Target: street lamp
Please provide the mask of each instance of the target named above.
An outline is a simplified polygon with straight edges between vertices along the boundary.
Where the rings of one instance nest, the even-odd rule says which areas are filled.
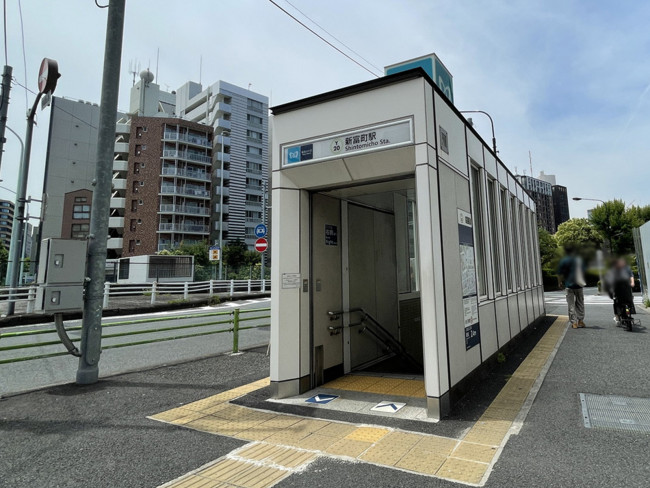
[[[224,137],[231,135],[228,131],[221,131],[221,148],[220,152],[221,156],[220,193],[219,220],[219,280],[223,280],[223,209],[223,200],[224,178],[224,160],[225,148]]]
[[[481,110],[470,110],[466,111],[460,111],[460,113],[478,113],[486,115],[489,119],[491,124],[493,150],[495,154],[495,157],[499,157],[497,155],[497,148],[495,134],[494,125],[492,117],[486,112]]]

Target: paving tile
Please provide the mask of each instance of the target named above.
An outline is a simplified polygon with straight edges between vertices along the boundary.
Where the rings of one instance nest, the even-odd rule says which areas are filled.
[[[391,431],[388,429],[369,427],[359,427],[345,437],[345,439],[361,441],[368,442],[376,442]]]
[[[353,425],[333,422],[318,431],[318,434],[338,438],[343,438],[352,432],[357,428]]]
[[[447,456],[442,454],[418,449],[414,448],[408,452],[399,460],[395,466],[412,471],[433,476],[447,459]]]
[[[317,433],[316,434],[312,434],[302,439],[297,443],[297,447],[299,447],[303,449],[319,451],[324,451],[331,445],[341,439],[339,438],[332,437],[321,435]]]
[[[178,418],[170,422],[177,425],[184,425],[188,423],[201,418],[205,416],[205,414],[200,412],[194,412],[184,417]]]
[[[280,428],[286,428],[295,424],[302,420],[301,417],[286,415],[279,415],[271,419],[262,423],[261,425],[264,426]]]
[[[459,458],[467,460],[488,463],[490,463],[494,457],[497,451],[497,447],[489,446],[466,442],[460,442],[456,449],[452,452],[451,457]]]
[[[237,456],[255,461],[262,461],[269,462],[287,468],[297,468],[316,458],[317,454],[264,443],[260,443],[241,450],[237,452]]]
[[[373,445],[373,442],[366,442],[362,441],[345,438],[337,441],[328,447],[325,451],[330,454],[340,456],[345,456],[353,458],[356,458]]]
[[[209,416],[209,415],[192,421],[185,424],[186,427],[205,432],[213,433],[217,433],[221,428],[225,427],[228,423],[228,421],[217,417]]]
[[[421,450],[446,456],[450,454],[456,446],[458,442],[457,440],[438,436],[425,436],[412,448],[414,449]]]
[[[424,434],[418,434],[396,431],[394,431],[381,438],[376,445],[382,447],[405,449],[407,450],[411,448],[424,438]]]
[[[215,488],[223,486],[223,483],[219,481],[192,475],[184,477],[171,485],[169,485],[169,488]]]
[[[408,447],[383,445],[374,444],[358,458],[361,460],[386,466],[393,466],[410,450]]]
[[[187,416],[196,414],[196,412],[192,410],[186,409],[182,407],[172,409],[150,416],[150,418],[163,421],[170,422]]]
[[[448,458],[439,469],[436,475],[450,480],[476,484],[480,482],[488,467],[488,464],[481,463],[453,458]]]

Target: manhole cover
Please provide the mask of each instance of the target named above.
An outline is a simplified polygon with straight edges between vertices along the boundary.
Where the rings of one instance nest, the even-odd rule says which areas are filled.
[[[620,430],[627,431],[650,432],[650,399],[615,396],[609,396],[580,393],[580,397],[584,423],[587,428]]]

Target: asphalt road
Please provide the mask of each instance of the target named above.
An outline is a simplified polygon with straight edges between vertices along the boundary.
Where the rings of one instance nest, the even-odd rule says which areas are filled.
[[[211,322],[231,320],[231,315],[215,316],[208,315],[217,312],[231,313],[236,307],[246,311],[271,307],[269,298],[234,302],[227,302],[218,306],[197,308],[189,310],[151,313],[108,318],[103,321],[103,347],[133,342],[228,329],[232,325],[225,323],[187,329],[155,332],[110,338],[105,336]],[[233,336],[231,332],[221,333],[104,350],[100,360],[100,375],[104,377],[115,374],[200,358],[233,350]],[[41,387],[75,381],[78,359],[70,355],[4,364],[0,364],[0,396],[31,390]],[[58,340],[53,323],[5,328],[0,331],[0,347],[21,344],[36,344]],[[65,351],[64,345],[58,344],[6,351],[0,350],[0,360]],[[269,327],[240,331],[239,348],[269,344]],[[46,334],[2,338],[4,333],[46,330]],[[270,318],[241,321],[240,327],[270,323]],[[268,311],[241,313],[241,318],[260,317],[270,315]],[[80,330],[70,330],[69,335],[72,340],[80,338]],[[65,328],[73,328],[81,325],[80,321],[68,321]],[[111,326],[111,324],[134,321],[138,323]]]

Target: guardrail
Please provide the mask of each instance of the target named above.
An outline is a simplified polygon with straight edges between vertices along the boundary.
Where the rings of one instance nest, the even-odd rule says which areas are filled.
[[[259,292],[264,293],[270,290],[270,280],[211,280],[198,282],[178,282],[174,283],[166,282],[129,283],[125,284],[106,282],[104,288],[103,308],[108,308],[112,297],[136,296],[140,295],[149,296],[151,305],[157,303],[161,295],[181,295],[184,300],[189,299],[190,294],[208,294],[209,296],[223,294],[232,298],[236,292],[247,293]],[[34,308],[37,286],[32,285],[18,288],[0,288],[0,302],[26,302],[27,308],[26,313],[32,313]]]
[[[103,346],[102,350],[149,344],[195,337],[224,333],[232,333],[232,353],[239,353],[239,336],[241,331],[259,328],[270,327],[270,323],[254,324],[241,326],[242,322],[270,319],[270,308],[244,309],[238,308],[230,311],[190,314],[184,316],[160,317],[112,322],[102,324],[102,329],[107,330],[128,326],[136,326],[134,330],[118,330],[101,335],[104,340],[124,337],[129,338],[151,334],[172,333],[176,331],[189,331],[212,326],[225,325],[230,327],[214,330],[205,330],[189,333],[174,334],[170,336],[149,338],[127,342],[120,342]],[[51,340],[47,338],[41,342],[27,342],[31,337],[52,335],[56,336],[57,331],[52,328],[14,332],[0,333],[0,365],[4,364],[63,356],[69,352],[43,352],[29,356],[3,357],[8,352],[38,348],[50,348],[63,345],[59,339]],[[205,318],[213,317],[217,319],[199,323],[141,329],[137,327],[146,324],[200,318]],[[68,332],[81,330],[81,326],[74,326],[64,329]],[[80,342],[80,338],[72,338],[72,343]]]

